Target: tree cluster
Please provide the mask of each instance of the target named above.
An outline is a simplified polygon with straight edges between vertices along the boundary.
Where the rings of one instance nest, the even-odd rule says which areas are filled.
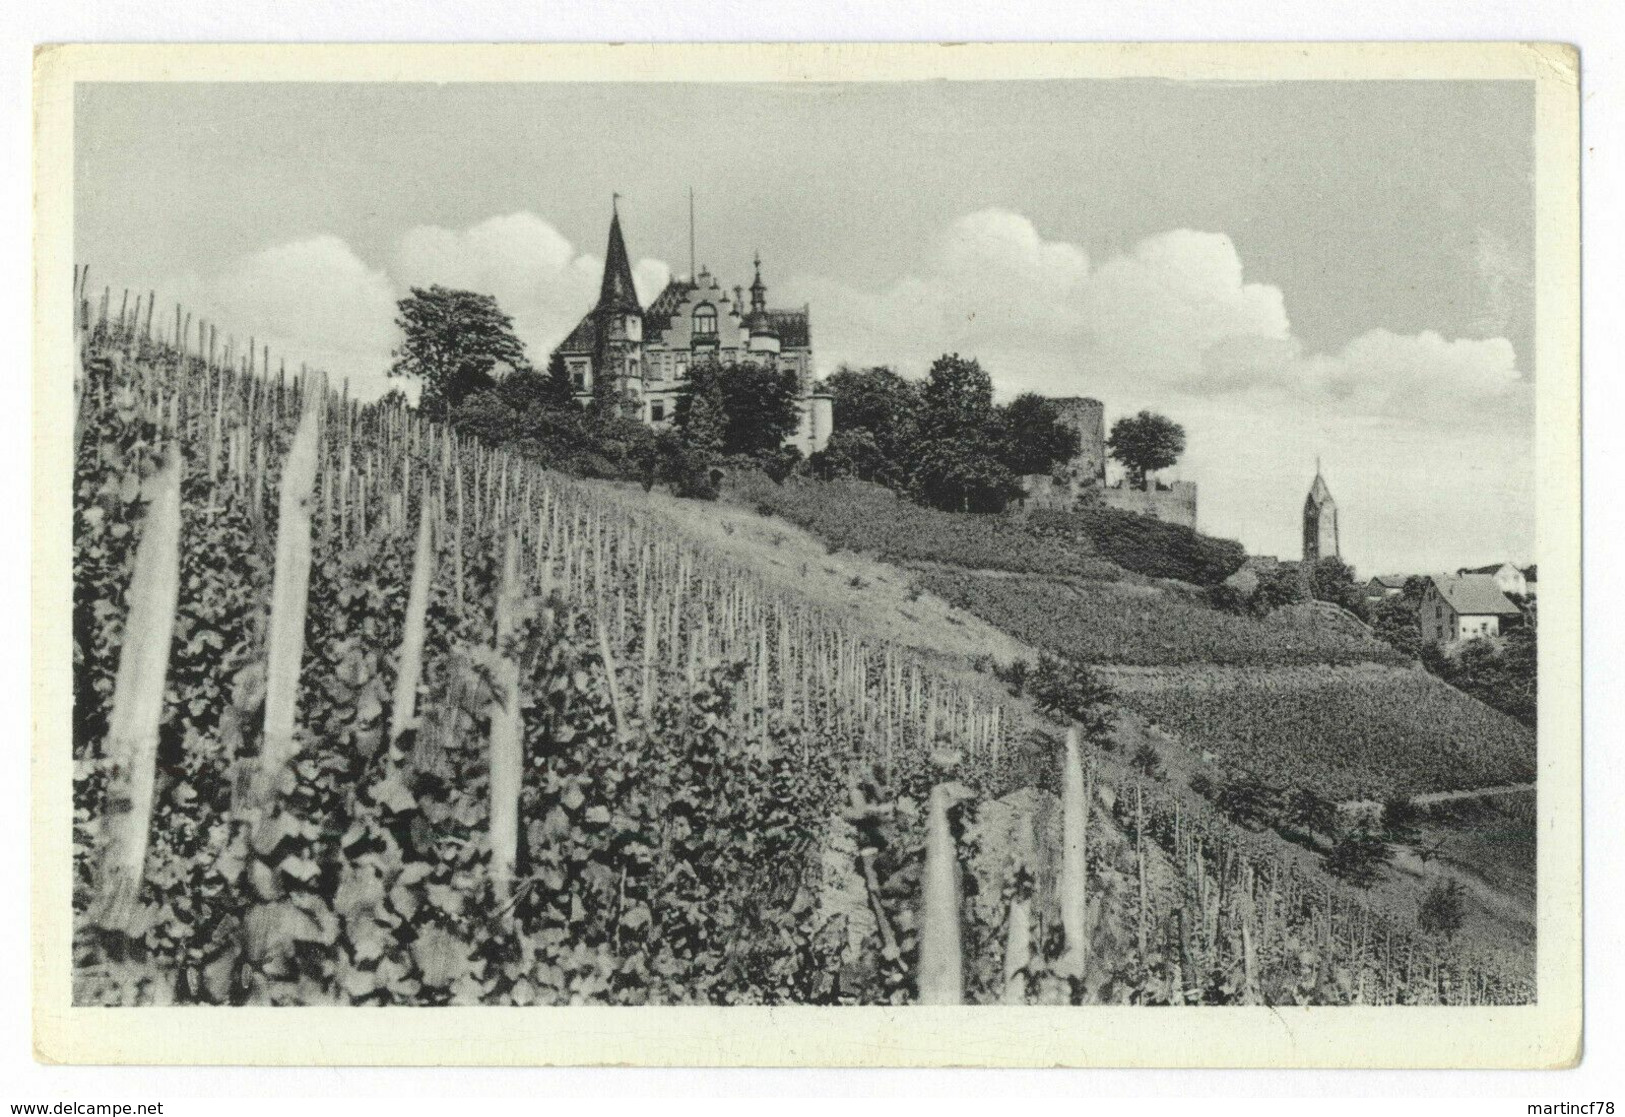
[[[1355,570],[1338,556],[1324,556],[1308,567],[1300,563],[1281,563],[1258,572],[1256,585],[1249,594],[1230,582],[1213,586],[1208,599],[1212,606],[1223,611],[1262,617],[1283,607],[1313,600],[1327,602],[1338,606],[1364,622],[1372,622],[1372,606],[1366,599],[1363,585],[1356,580]]]
[[[1466,641],[1452,652],[1446,652],[1435,644],[1424,644],[1420,658],[1428,670],[1453,686],[1531,727],[1536,726],[1538,685],[1538,638],[1536,624],[1526,621],[1498,639],[1483,638]]]
[[[825,384],[834,398],[834,433],[827,448],[813,457],[812,468],[822,478],[846,476],[877,482],[905,492],[923,504],[951,511],[999,511],[1022,494],[1020,476],[1047,472],[1078,453],[1078,434],[1063,423],[1053,400],[1027,393],[1004,405],[994,404],[991,378],[976,360],[953,355],[938,358],[923,381],[913,382],[884,367],[838,370]]]

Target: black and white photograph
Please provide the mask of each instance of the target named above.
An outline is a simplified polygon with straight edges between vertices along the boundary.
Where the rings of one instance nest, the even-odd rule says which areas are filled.
[[[193,1027],[300,1029],[303,1008],[345,1033],[484,1009],[675,1008],[808,1010],[830,1030],[875,1009],[904,1029],[916,1005],[1000,1009],[974,1026],[1248,1029],[1358,1019],[1374,1051],[1479,1018],[1524,1035],[1527,1054],[1464,1040],[1438,1060],[1560,1061],[1578,1036],[1578,395],[1568,198],[1540,184],[1573,182],[1574,74],[1561,49],[1504,45],[1362,77],[1357,66],[1216,68],[1090,69],[1089,55],[897,55],[898,72],[751,64],[747,47],[661,70],[681,49],[556,48],[448,80],[432,68],[309,74],[200,65],[154,78],[84,75],[58,81],[60,252],[41,274],[41,380],[61,402],[48,435],[62,563],[45,639],[65,657],[35,733],[60,773],[42,871],[61,876],[60,946],[41,967],[72,1010],[207,1011]],[[1362,1059],[1311,1042],[1280,1059]],[[1056,1037],[1035,1058],[1090,1062]]]

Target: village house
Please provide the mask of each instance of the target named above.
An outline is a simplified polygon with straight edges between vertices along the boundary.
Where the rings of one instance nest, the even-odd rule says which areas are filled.
[[[1419,626],[1424,640],[1441,643],[1499,635],[1503,624],[1521,616],[1520,610],[1502,591],[1492,574],[1469,573],[1452,578],[1442,574],[1430,576],[1418,607]]]
[[[1492,576],[1503,593],[1521,596],[1528,596],[1529,590],[1525,572],[1510,562],[1475,568],[1463,568],[1457,571],[1458,576],[1475,574]]]
[[[1402,574],[1386,574],[1372,577],[1366,585],[1366,597],[1373,599],[1378,599],[1396,596],[1402,593],[1409,576]]]

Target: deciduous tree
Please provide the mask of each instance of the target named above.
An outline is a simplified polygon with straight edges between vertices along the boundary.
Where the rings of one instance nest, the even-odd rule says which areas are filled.
[[[722,408],[725,416],[723,431],[723,452],[728,454],[771,455],[795,432],[799,419],[797,400],[799,385],[795,371],[748,363],[723,366],[717,373]]]
[[[934,362],[922,393],[918,439],[919,450],[912,473],[913,488],[925,502],[952,511],[998,511],[1022,491],[1018,480],[1001,459],[1001,423],[994,407],[991,379],[977,361],[953,355],[944,356]]]
[[[399,301],[396,325],[403,331],[404,339],[394,353],[389,375],[417,379],[423,387],[419,406],[441,417],[472,393],[494,387],[499,366],[516,371],[530,368],[523,345],[513,333],[512,320],[502,312],[492,296],[434,285],[427,288],[412,288],[409,296]]]
[[[921,402],[919,385],[882,366],[858,370],[843,366],[825,380],[825,390],[833,396],[833,420],[836,431],[868,431],[881,455],[900,465],[911,456],[917,432]]]
[[[1144,488],[1148,483],[1148,475],[1153,471],[1168,468],[1175,464],[1185,449],[1185,433],[1183,427],[1162,415],[1143,410],[1134,416],[1121,418],[1114,423],[1107,444],[1110,455],[1128,470],[1131,482],[1135,487]]]
[[[1079,432],[1060,421],[1060,410],[1053,400],[1035,393],[1023,393],[1002,409],[1003,462],[1017,475],[1047,474],[1059,464],[1075,458],[1080,446]]]

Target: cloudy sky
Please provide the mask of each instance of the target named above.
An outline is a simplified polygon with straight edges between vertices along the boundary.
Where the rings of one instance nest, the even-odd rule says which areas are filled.
[[[438,283],[494,293],[538,362],[594,300],[614,191],[646,302],[670,274],[688,272],[687,187],[696,189],[698,258],[730,284],[748,283],[751,254],[761,251],[771,303],[811,306],[817,364],[884,363],[914,375],[947,350],[978,357],[1004,396],[1027,390],[1102,398],[1109,421],[1148,406],[1185,425],[1189,452],[1172,474],[1199,482],[1202,529],[1242,540],[1252,552],[1297,556],[1301,505],[1318,456],[1340,508],[1344,553],[1363,574],[1532,558],[1533,91],[1526,82],[1194,83],[1081,81],[830,85],[80,85],[77,104],[76,254],[97,283],[158,292],[294,361],[326,366],[364,396],[385,391],[395,303],[410,286]]]

